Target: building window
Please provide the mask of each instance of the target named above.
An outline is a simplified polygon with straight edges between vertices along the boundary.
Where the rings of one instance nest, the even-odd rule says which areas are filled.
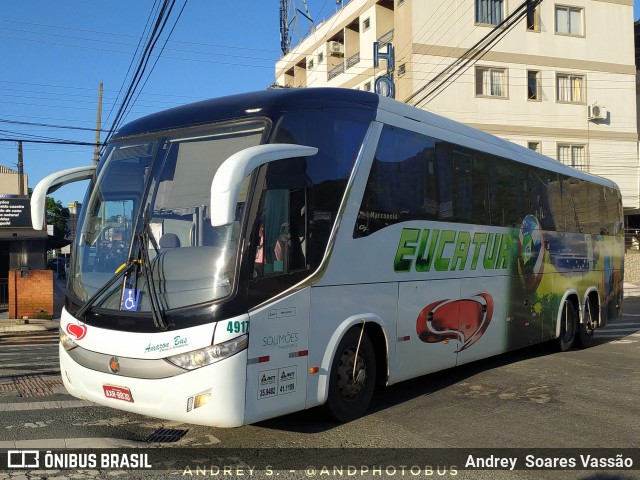
[[[476,67],[476,96],[507,97],[507,73],[506,69],[498,68],[480,67]]]
[[[584,103],[584,76],[580,75],[561,74],[557,74],[557,82],[556,86],[557,92],[557,102],[576,103]]]
[[[583,36],[583,9],[581,8],[565,6],[555,6],[555,33],[560,34]]]
[[[540,32],[540,17],[539,6],[532,6],[530,3],[527,7],[526,25],[527,31],[536,32]]]
[[[558,144],[558,150],[557,159],[561,162],[572,167],[584,170],[586,170],[588,166],[587,164],[586,149],[584,145],[580,145]]]
[[[322,62],[324,58],[324,56],[323,52],[319,52],[318,55],[318,64],[322,63]]]
[[[529,141],[527,147],[528,145],[528,149],[532,150],[538,153],[541,153],[541,143],[537,141]]]
[[[369,29],[370,27],[370,18],[366,18],[363,22],[363,31],[365,31]]]
[[[398,76],[403,76],[406,72],[406,64],[401,64],[398,68]]]
[[[541,100],[541,75],[540,71],[530,70],[527,73],[527,88],[528,90],[527,95],[529,100]]]
[[[404,4],[404,0],[398,0],[397,2],[397,6],[400,6]]]
[[[313,69],[314,65],[314,62],[312,57],[311,60],[310,58],[307,65],[307,69],[309,70]]]
[[[504,18],[504,0],[476,0],[475,11],[475,23],[496,25],[500,24]]]
[[[363,89],[366,91],[371,91],[371,82],[366,82],[364,85]]]

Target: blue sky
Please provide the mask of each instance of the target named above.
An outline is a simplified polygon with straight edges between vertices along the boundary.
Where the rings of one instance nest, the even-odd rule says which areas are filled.
[[[104,83],[103,127],[110,127],[119,103],[116,98],[125,81],[131,60],[154,4],[153,0],[68,0],[57,2],[46,0],[24,0],[17,2],[2,2],[0,13],[0,138],[13,138],[31,135],[94,142],[94,132],[21,125],[7,122],[33,122],[95,129],[98,85]],[[274,81],[274,63],[280,56],[278,0],[247,1],[189,0],[166,48],[127,119],[131,120],[163,109],[204,99],[247,91],[264,89]],[[29,186],[33,188],[40,179],[56,170],[90,164],[93,158],[92,147],[32,144],[24,143],[24,169],[29,175]],[[0,142],[0,164],[15,169],[17,161],[17,145],[13,142]],[[63,187],[52,195],[64,203],[82,199],[86,185]],[[323,6],[327,17],[335,6],[334,0],[318,0],[314,17],[320,14],[318,7]],[[184,1],[177,0],[173,19]]]
[[[3,1],[0,15],[0,138],[39,136],[87,142],[94,141],[94,132],[17,124],[7,122],[30,122],[88,128],[95,128],[98,84],[104,83],[103,127],[110,127],[119,102],[118,93],[128,82],[127,72],[134,52],[155,2],[151,0],[68,0],[56,2],[49,0]],[[127,119],[131,120],[167,108],[203,99],[265,88],[274,81],[274,63],[280,56],[278,0],[189,0],[166,48]],[[24,161],[30,188],[46,175],[61,169],[91,164],[93,147],[31,144],[24,144]],[[317,21],[330,16],[335,8],[335,0],[307,0],[311,15]],[[0,142],[0,165],[16,169],[17,147],[15,142]],[[82,200],[86,184],[61,188],[52,195],[65,204],[74,200]],[[635,0],[634,18],[640,18],[640,0]],[[173,19],[184,0],[177,0]]]

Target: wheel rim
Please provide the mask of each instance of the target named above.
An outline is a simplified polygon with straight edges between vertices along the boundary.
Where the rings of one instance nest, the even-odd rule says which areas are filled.
[[[337,382],[338,389],[342,397],[350,400],[356,398],[361,392],[364,389],[367,377],[366,370],[366,365],[363,358],[359,355],[356,357],[355,347],[350,347],[341,354],[337,371],[338,375]]]

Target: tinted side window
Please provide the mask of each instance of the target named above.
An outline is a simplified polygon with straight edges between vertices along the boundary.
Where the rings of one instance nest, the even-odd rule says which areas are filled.
[[[563,176],[561,180],[561,195],[562,211],[565,231],[570,232],[578,232],[578,219],[576,206],[573,200],[573,197],[571,193],[571,181],[569,177]]]
[[[549,172],[535,168],[531,168],[528,175],[529,181],[530,205],[530,213],[536,216],[540,225],[543,230],[556,230],[556,224],[550,203],[550,193],[549,188],[552,178],[556,178],[555,173]]]
[[[440,161],[440,156],[436,159],[435,141],[428,137],[394,127],[385,126],[383,130],[371,169],[354,232],[355,237],[366,236],[389,225],[409,220],[428,220],[451,216],[451,202],[438,200],[436,172],[441,165],[450,169],[449,162]],[[444,176],[446,172],[440,172],[440,185]]]
[[[488,156],[489,165],[488,170],[490,206],[490,219],[491,225],[500,226],[520,226],[523,219],[529,212],[529,191],[525,166],[493,156]]]
[[[590,233],[594,235],[608,235],[612,231],[611,224],[611,220],[608,216],[607,211],[607,206],[605,196],[605,187],[597,184],[590,184],[588,189],[589,193]]]
[[[291,143],[315,147],[319,149],[317,154],[306,159],[306,176],[313,187],[309,194],[312,198],[313,210],[309,212],[310,217],[309,234],[313,241],[310,247],[309,257],[312,265],[317,266],[323,256],[330,234],[332,226],[336,218],[348,179],[370,123],[373,119],[373,115],[370,111],[334,109],[328,109],[324,111],[297,111],[286,113],[276,127],[271,143]]]
[[[622,207],[621,198],[618,191],[612,188],[604,187],[604,194],[607,211],[608,227],[608,235],[620,235],[623,231],[623,225],[621,224],[622,212]]]
[[[573,178],[569,180],[569,187],[568,191],[574,208],[576,225],[575,231],[579,233],[591,233],[590,222],[588,182],[582,180]]]

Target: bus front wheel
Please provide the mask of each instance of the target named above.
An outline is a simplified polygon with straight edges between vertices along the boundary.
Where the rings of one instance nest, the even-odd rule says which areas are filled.
[[[330,373],[328,398],[325,407],[329,414],[340,422],[347,422],[355,419],[363,415],[370,405],[374,392],[376,377],[376,364],[373,346],[367,334],[359,328],[353,328],[347,332],[340,342],[333,359]]]
[[[575,307],[572,301],[566,300],[562,308],[561,324],[560,331],[560,336],[558,340],[558,349],[562,352],[570,350],[572,347],[576,336],[577,314]]]

